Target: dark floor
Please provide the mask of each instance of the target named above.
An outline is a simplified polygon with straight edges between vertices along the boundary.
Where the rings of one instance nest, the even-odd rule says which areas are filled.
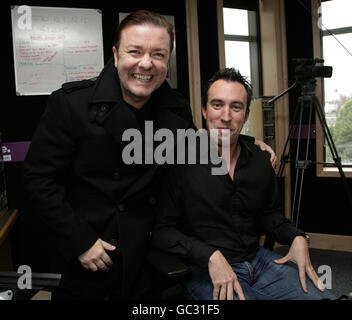
[[[344,295],[352,291],[352,252],[335,251],[329,250],[314,249],[310,248],[310,256],[312,264],[314,268],[321,280],[327,278],[329,270],[329,266],[331,269],[331,293],[337,297]],[[288,247],[280,247],[275,249],[275,251],[283,255],[288,251]]]

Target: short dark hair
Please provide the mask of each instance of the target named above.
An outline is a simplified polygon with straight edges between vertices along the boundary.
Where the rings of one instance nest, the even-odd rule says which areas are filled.
[[[246,112],[249,113],[250,104],[252,99],[252,87],[250,83],[245,76],[242,76],[242,75],[237,69],[233,68],[224,68],[214,73],[214,74],[206,83],[203,89],[202,100],[202,104],[206,109],[208,97],[208,93],[209,89],[214,82],[218,80],[224,80],[230,82],[237,82],[241,83],[244,87],[247,93],[247,105]]]
[[[148,24],[160,27],[166,29],[169,35],[170,39],[170,56],[173,49],[174,41],[174,34],[173,25],[167,21],[163,15],[156,13],[152,11],[144,10],[139,10],[131,13],[122,20],[117,27],[115,34],[114,45],[118,51],[119,47],[119,43],[121,38],[121,34],[123,30],[129,26],[134,25],[139,25]]]

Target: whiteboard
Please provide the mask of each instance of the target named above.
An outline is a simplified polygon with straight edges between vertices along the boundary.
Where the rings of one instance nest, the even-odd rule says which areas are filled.
[[[11,10],[16,94],[19,95],[46,95],[59,88],[66,82],[92,78],[98,76],[104,66],[103,49],[102,20],[100,9],[60,8],[56,7],[12,6]]]

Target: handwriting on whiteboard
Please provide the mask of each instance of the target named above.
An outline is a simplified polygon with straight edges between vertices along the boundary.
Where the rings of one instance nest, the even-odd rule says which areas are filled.
[[[16,90],[19,95],[34,94],[48,94],[61,87],[62,83],[96,77],[103,67],[103,45],[102,36],[101,15],[99,11],[91,9],[56,8],[48,7],[31,7],[31,29],[18,29],[16,21],[21,17],[13,7],[12,18],[16,81]]]

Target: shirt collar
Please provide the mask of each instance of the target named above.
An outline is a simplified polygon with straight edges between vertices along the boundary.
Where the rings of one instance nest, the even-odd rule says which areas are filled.
[[[244,166],[252,155],[253,154],[253,150],[254,144],[250,143],[240,135],[238,141],[238,142],[241,146],[241,150],[239,158],[237,162],[236,166],[240,167]]]

